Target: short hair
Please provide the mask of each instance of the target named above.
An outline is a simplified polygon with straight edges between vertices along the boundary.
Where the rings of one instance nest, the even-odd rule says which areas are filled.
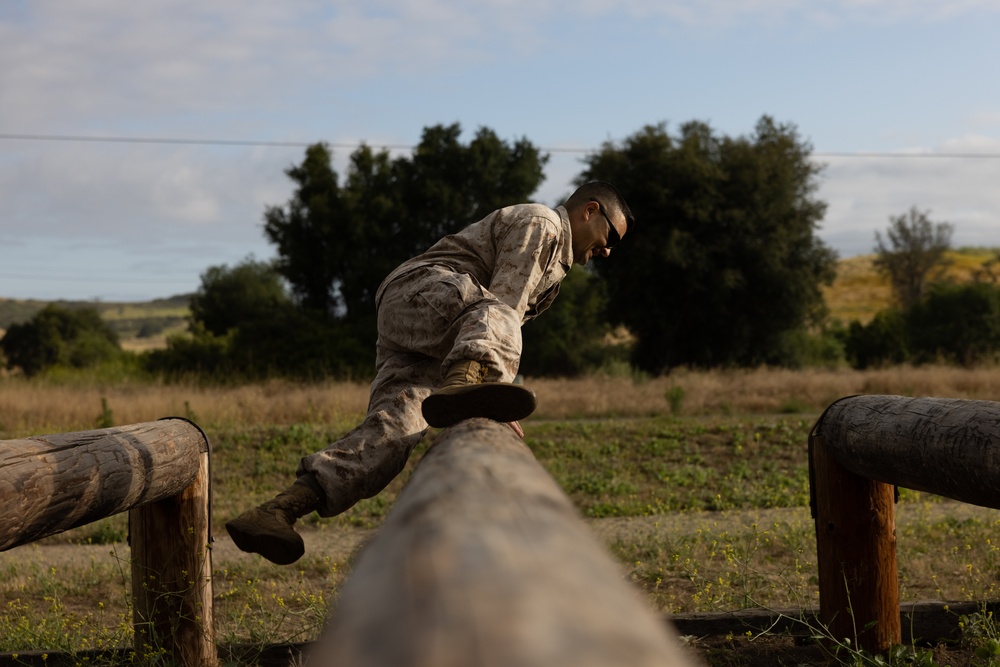
[[[586,205],[589,200],[597,199],[612,215],[619,213],[623,215],[626,221],[626,231],[631,232],[635,225],[635,219],[628,205],[616,187],[605,181],[594,180],[584,183],[567,199],[564,205],[570,211]]]

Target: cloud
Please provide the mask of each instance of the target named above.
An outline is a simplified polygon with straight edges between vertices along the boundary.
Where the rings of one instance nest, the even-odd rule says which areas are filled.
[[[1000,181],[1000,157],[872,157],[849,157],[845,158],[827,158],[819,196],[830,204],[820,235],[847,256],[870,253],[874,245],[874,233],[888,228],[890,216],[903,215],[911,206],[923,211],[930,211],[930,218],[936,222],[951,222],[955,227],[953,241],[956,246],[1000,246],[997,230],[1000,223],[1000,191],[994,185]],[[913,149],[915,155],[964,153],[1000,156],[1000,139],[975,135],[967,135],[946,140],[931,150]]]

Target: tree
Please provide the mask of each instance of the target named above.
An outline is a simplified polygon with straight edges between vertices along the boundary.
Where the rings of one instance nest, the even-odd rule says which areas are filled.
[[[931,223],[928,212],[921,212],[912,206],[908,213],[897,216],[890,216],[890,225],[886,231],[888,242],[884,241],[881,233],[876,232],[875,267],[889,279],[894,295],[902,308],[907,309],[919,303],[933,272],[943,271],[945,265],[945,254],[951,247],[952,224],[946,223]]]
[[[765,115],[749,137],[719,137],[703,122],[688,122],[673,137],[662,125],[648,126],[618,145],[609,142],[586,159],[587,166],[577,183],[597,178],[617,184],[638,220],[609,261],[598,263],[598,271],[608,279],[610,316],[637,336],[632,363],[645,370],[656,373],[680,365],[713,366],[786,363],[790,334],[820,321],[826,312],[820,287],[833,281],[836,255],[814,235],[827,206],[815,197],[820,167],[810,160],[811,146],[800,140],[794,126],[779,125]]]
[[[20,368],[28,376],[33,376],[51,367],[59,365],[77,368],[83,368],[116,358],[122,353],[117,335],[94,308],[69,309],[51,303],[25,323],[11,325],[0,343],[7,360],[7,368]]]
[[[592,272],[576,268],[569,273],[561,285],[558,298],[543,315],[527,323],[522,329],[523,343],[520,371],[529,376],[576,376],[601,366],[617,351],[605,344],[604,340],[610,330],[605,313],[607,298],[604,282]]]
[[[207,331],[220,336],[231,330],[252,322],[275,318],[280,311],[290,306],[291,301],[281,277],[270,263],[257,261],[250,257],[231,269],[226,265],[209,267],[201,276],[201,285],[191,298],[190,307],[193,322],[198,323]]]
[[[264,233],[277,249],[276,269],[288,282],[295,301],[303,311],[336,323],[340,341],[352,351],[366,349],[365,359],[373,354],[375,335],[375,292],[385,277],[403,261],[422,252],[445,235],[457,231],[499,207],[527,200],[542,182],[545,157],[525,138],[508,145],[487,128],[481,128],[467,145],[460,142],[460,125],[427,127],[412,156],[391,157],[387,151],[376,152],[364,145],[352,154],[343,184],[332,166],[330,149],[323,143],[309,146],[303,163],[285,171],[297,186],[287,205],[266,208]]]
[[[325,143],[308,146],[305,158],[301,165],[291,167],[284,172],[296,185],[296,190],[286,207],[271,206],[266,209],[264,231],[268,239],[277,246],[279,258],[277,269],[289,282],[301,306],[320,313],[332,313],[345,308],[337,293],[342,266],[349,263],[351,254],[356,252],[352,247],[360,230],[356,228],[356,220],[345,216],[337,174],[332,168],[332,155]]]
[[[982,362],[994,361],[1000,351],[1000,288],[992,284],[977,282],[958,285],[941,283],[930,286],[927,295],[907,312],[907,325],[915,362],[943,360],[969,366]]]
[[[906,314],[897,308],[891,308],[877,313],[867,325],[855,320],[849,325],[845,343],[845,352],[853,367],[857,369],[864,369],[872,367],[883,367],[905,362],[910,354],[908,343],[908,326]]]
[[[346,182],[341,186],[331,163],[332,154],[324,143],[308,147],[304,163],[285,172],[298,186],[286,207],[269,207],[265,213],[265,234],[278,250],[277,270],[287,279],[295,296],[304,307],[343,320],[372,319],[375,292],[385,276],[401,262],[425,250],[443,236],[463,228],[497,207],[526,200],[542,181],[545,157],[525,139],[508,146],[490,130],[482,127],[467,146],[460,143],[461,127],[457,125],[428,127],[412,155],[391,159],[387,150],[376,153],[364,146],[351,155]]]

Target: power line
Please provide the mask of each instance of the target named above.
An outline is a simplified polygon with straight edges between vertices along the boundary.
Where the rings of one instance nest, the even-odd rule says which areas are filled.
[[[0,139],[30,141],[143,144],[237,146],[282,147],[307,147],[317,142],[257,140],[250,139],[180,138],[129,136],[73,135],[0,133]],[[811,153],[812,157],[827,158],[872,158],[911,159],[918,158],[983,159],[1000,159],[1000,153],[973,153],[957,152],[935,153],[920,153],[819,151]],[[347,143],[336,143],[326,142],[330,147],[344,149],[355,149],[365,145],[375,149],[396,150],[413,150],[417,146],[401,144],[367,144],[363,142]],[[577,153],[590,153],[597,149],[573,147],[542,147],[538,150],[546,152]]]

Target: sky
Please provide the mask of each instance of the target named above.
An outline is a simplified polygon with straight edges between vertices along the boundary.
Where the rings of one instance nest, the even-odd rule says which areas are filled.
[[[264,209],[287,202],[293,189],[283,170],[302,161],[306,145],[323,140],[333,147],[335,168],[343,179],[348,156],[362,143],[404,154],[430,125],[460,123],[466,141],[482,126],[509,142],[524,138],[551,155],[545,181],[531,199],[554,206],[569,192],[587,154],[662,122],[671,133],[688,120],[706,121],[720,136],[748,136],[763,114],[794,126],[822,165],[817,196],[829,205],[816,235],[845,258],[873,252],[876,234],[912,207],[954,227],[953,245],[1000,247],[1000,0],[282,0],[143,0],[0,0],[0,298],[141,301],[194,292],[206,268],[276,256],[262,231]]]

